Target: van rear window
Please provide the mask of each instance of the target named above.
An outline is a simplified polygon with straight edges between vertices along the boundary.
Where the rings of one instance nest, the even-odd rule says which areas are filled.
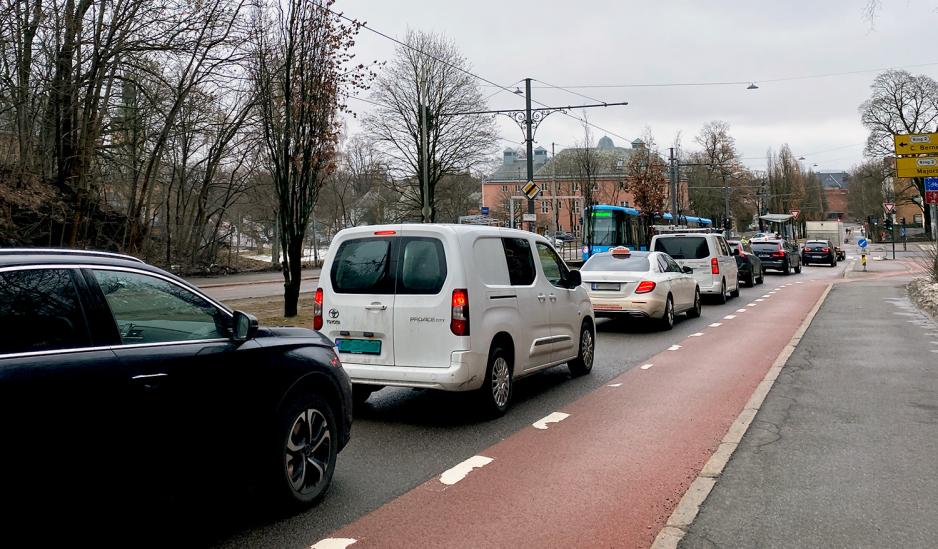
[[[330,274],[334,291],[341,293],[357,293],[390,294],[394,293],[394,285],[391,256],[391,240],[387,238],[365,238],[346,241],[342,243],[337,251]]]
[[[655,251],[664,252],[676,260],[685,259],[705,259],[710,255],[707,241],[705,237],[693,236],[679,236],[675,237],[657,238],[655,245]]]

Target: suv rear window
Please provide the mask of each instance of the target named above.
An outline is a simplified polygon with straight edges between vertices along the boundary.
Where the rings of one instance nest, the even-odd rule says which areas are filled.
[[[674,259],[703,259],[709,257],[709,249],[707,241],[705,237],[691,236],[674,237],[658,238],[655,244],[655,251],[664,252],[671,256]]]
[[[330,274],[334,291],[341,293],[350,293],[391,294],[394,290],[391,250],[391,238],[365,238],[345,241],[339,246]]]
[[[764,251],[762,252],[770,251],[774,252],[779,250],[780,246],[780,242],[776,241],[768,241],[764,242],[752,242],[751,244],[753,251]]]

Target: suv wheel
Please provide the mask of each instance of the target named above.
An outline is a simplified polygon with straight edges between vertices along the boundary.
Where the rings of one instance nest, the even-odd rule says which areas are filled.
[[[499,416],[504,414],[508,409],[512,394],[512,366],[507,352],[500,347],[495,346],[490,353],[484,382],[478,393],[484,413],[489,416]]]
[[[316,395],[304,395],[294,399],[284,410],[279,423],[279,454],[278,465],[279,472],[273,485],[277,499],[290,506],[308,505],[321,499],[331,483],[337,459],[338,438],[333,411],[325,401]]]
[[[700,293],[698,287],[695,291],[695,295],[693,308],[687,311],[688,318],[700,318],[702,310]]]
[[[790,262],[790,259],[786,259],[786,262],[782,269],[783,274],[787,276],[792,274],[791,272],[792,270]]]
[[[802,265],[800,261],[798,264],[794,269],[796,274],[800,274],[802,271]]]
[[[662,317],[660,320],[660,325],[663,330],[672,330],[674,323],[674,308],[672,296],[668,295],[665,306],[665,309]]]
[[[579,350],[577,358],[569,362],[568,366],[570,373],[574,376],[579,376],[589,374],[592,368],[595,354],[595,336],[591,327],[586,321],[581,328]]]

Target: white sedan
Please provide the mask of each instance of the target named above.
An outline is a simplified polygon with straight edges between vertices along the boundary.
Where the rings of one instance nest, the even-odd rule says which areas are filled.
[[[664,329],[672,329],[675,315],[685,312],[690,319],[701,315],[701,304],[699,288],[690,268],[682,268],[667,253],[632,251],[622,246],[607,252],[595,254],[587,260],[580,270],[583,285],[587,290],[597,317],[621,318],[625,317],[648,318],[657,320]]]

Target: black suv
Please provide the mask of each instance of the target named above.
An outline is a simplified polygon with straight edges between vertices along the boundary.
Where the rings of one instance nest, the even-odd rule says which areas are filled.
[[[49,503],[70,495],[86,503],[88,495],[113,490],[119,497],[147,496],[165,488],[170,495],[193,488],[215,499],[228,489],[249,486],[262,489],[263,495],[290,506],[310,504],[321,498],[332,481],[338,452],[348,443],[352,419],[351,385],[330,341],[311,329],[258,327],[255,317],[229,309],[177,277],[125,255],[67,250],[0,249],[0,441],[0,486],[29,500],[44,517]]]
[[[804,246],[802,254],[802,260],[805,265],[812,263],[823,263],[835,268],[838,262],[838,251],[830,240],[808,240]]]
[[[751,247],[760,260],[762,264],[763,269],[769,269],[778,270],[787,275],[791,274],[792,270],[796,273],[801,273],[802,269],[802,259],[798,245],[787,240],[783,239],[759,239],[750,241]]]

